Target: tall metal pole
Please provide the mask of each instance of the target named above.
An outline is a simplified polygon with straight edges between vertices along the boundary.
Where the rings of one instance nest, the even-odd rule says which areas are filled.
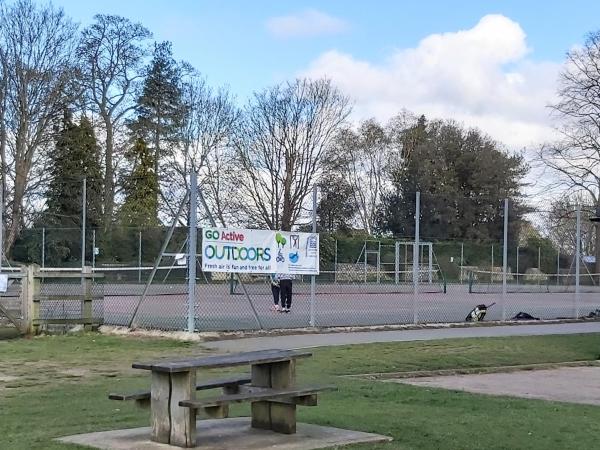
[[[463,270],[464,264],[464,243],[461,243],[461,247],[460,266],[460,281],[462,282],[464,279],[464,268]]]
[[[42,240],[41,259],[41,267],[44,268],[45,266],[45,227],[43,227],[42,230]]]
[[[518,285],[519,281],[519,245],[517,245],[516,250],[516,268],[515,270],[516,274],[516,282]]]
[[[418,323],[417,304],[418,295],[419,275],[419,256],[420,242],[419,244],[420,236],[420,192],[416,192],[415,201],[415,240],[413,248],[413,290],[414,288],[413,297],[413,323]]]
[[[310,318],[309,323],[311,327],[315,327],[315,302],[316,280],[316,276],[312,274],[311,279],[310,304]],[[316,234],[317,228],[316,216],[317,202],[317,187],[313,185],[312,200],[313,204],[312,215],[312,232]]]
[[[96,231],[94,228],[92,231],[92,268],[95,268],[95,264],[96,248]]]
[[[504,321],[506,317],[506,304],[507,290],[508,250],[508,214],[509,208],[508,199],[504,199],[504,222],[503,245],[503,260],[502,283],[502,320]]]
[[[493,282],[494,272],[494,246],[492,243],[491,250],[491,269],[490,282]]]
[[[335,241],[335,245],[334,264],[334,283],[337,283],[337,279],[338,263],[338,242],[336,238]]]
[[[141,283],[141,279],[142,253],[142,238],[141,231],[139,231],[138,234],[138,283]]]
[[[576,216],[576,252],[575,256],[576,260],[575,269],[575,298],[574,313],[575,319],[579,317],[580,286],[580,279],[581,239],[581,210],[580,205],[577,205]]]
[[[86,229],[85,231],[86,225],[86,215],[87,193],[87,179],[85,176],[83,179],[83,184],[82,207],[82,216],[81,247],[81,266],[83,271],[85,264],[85,247]]]
[[[538,246],[538,268],[540,271],[541,273],[541,247]]]
[[[556,281],[557,287],[560,283],[560,247],[557,251],[557,274]]]
[[[3,183],[0,183],[0,272],[2,269],[2,265],[4,256],[3,247],[4,245],[3,240],[4,218],[4,200],[3,193],[4,187]]]
[[[399,243],[397,240],[395,243],[395,284],[399,284],[399,273],[400,267],[399,269],[400,263],[399,247]]]
[[[197,243],[197,179],[195,170],[193,167],[190,174],[190,192],[189,225],[188,252],[188,315],[187,319],[188,325],[188,332],[193,333],[195,328],[195,307],[196,295],[195,291],[196,285],[196,265]]]
[[[428,248],[428,280],[429,284],[432,284],[433,278],[433,243],[429,243]]]

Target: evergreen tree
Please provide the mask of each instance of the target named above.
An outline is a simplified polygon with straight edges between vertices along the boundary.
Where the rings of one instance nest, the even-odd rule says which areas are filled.
[[[136,138],[141,138],[150,146],[154,156],[154,173],[159,173],[159,163],[161,155],[165,152],[165,143],[173,142],[176,138],[184,116],[181,85],[181,71],[179,66],[172,56],[171,42],[155,43],[153,58],[148,68],[141,96],[137,99],[136,114],[136,119],[129,124]]]
[[[157,217],[158,203],[157,198],[158,188],[158,177],[155,171],[155,160],[152,152],[147,146],[143,139],[139,138],[135,141],[133,148],[126,154],[127,159],[131,162],[133,169],[130,175],[125,178],[123,182],[123,188],[125,196],[125,200],[119,213],[120,223],[126,227],[148,228],[158,226],[159,222]]]
[[[102,216],[102,173],[100,165],[100,154],[93,128],[89,120],[83,116],[79,124],[74,124],[70,113],[66,112],[57,135],[54,148],[51,153],[50,180],[46,196],[46,208],[41,218],[36,225],[47,227],[47,249],[46,253],[49,263],[56,264],[79,261],[81,249],[80,233],[82,216],[83,179],[86,178],[86,229],[96,228],[100,225]],[[91,249],[88,241],[86,248]],[[86,237],[91,240],[89,232]]]
[[[422,238],[443,239],[456,238],[501,240],[503,233],[503,198],[510,198],[509,225],[509,235],[517,236],[524,208],[519,201],[522,179],[527,169],[521,156],[507,154],[492,140],[477,130],[466,130],[453,122],[443,121],[426,122],[422,117],[416,125],[403,133],[403,152],[405,156],[391,171],[392,189],[383,200],[379,216],[379,230],[399,236],[414,236],[415,191],[421,192],[421,234]]]

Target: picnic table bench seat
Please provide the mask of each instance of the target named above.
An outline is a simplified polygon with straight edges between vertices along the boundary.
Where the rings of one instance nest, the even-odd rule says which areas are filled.
[[[233,393],[238,392],[240,386],[251,382],[251,374],[241,374],[223,378],[207,380],[196,384],[195,390],[205,390],[217,388],[223,388],[226,393]],[[120,394],[122,393],[110,393],[108,397],[112,400],[127,401],[134,400],[138,406],[147,407],[149,404],[151,397],[151,391],[138,391],[130,393]]]
[[[325,391],[333,391],[338,389],[334,386],[312,386],[281,388],[280,389],[249,386],[240,386],[239,393],[228,394],[219,396],[200,399],[183,400],[179,402],[179,406],[189,408],[192,410],[203,410],[210,418],[225,418],[228,414],[228,407],[230,403],[234,403],[266,401],[291,405],[313,406],[317,406],[317,393]],[[295,432],[295,422],[282,425],[275,430],[286,433],[291,433]]]

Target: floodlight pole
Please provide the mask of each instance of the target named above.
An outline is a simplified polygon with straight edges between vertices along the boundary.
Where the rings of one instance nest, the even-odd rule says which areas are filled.
[[[188,313],[187,322],[188,332],[193,333],[195,328],[195,319],[196,283],[196,266],[197,244],[197,177],[195,169],[193,167],[190,174],[190,192],[189,200],[190,202],[189,215],[188,262]]]
[[[316,275],[311,275],[310,300],[310,318],[309,323],[311,327],[315,327],[315,302],[316,280]],[[316,216],[317,202],[317,187],[313,185],[312,200],[313,204],[312,215],[312,232],[316,234],[317,228]]]

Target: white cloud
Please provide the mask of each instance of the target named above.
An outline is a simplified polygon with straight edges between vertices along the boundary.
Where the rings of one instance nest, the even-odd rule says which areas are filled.
[[[335,51],[328,51],[317,58],[301,75],[312,77],[327,77],[355,101],[355,114],[356,118],[373,117],[384,120],[396,114],[403,108],[431,117],[455,119],[469,126],[476,126],[514,150],[551,139],[553,134],[547,105],[555,100],[555,81],[560,65],[548,62],[535,62],[527,58],[530,51],[526,42],[526,36],[519,24],[501,15],[486,15],[471,29],[426,36],[416,47],[396,50],[384,62],[374,63],[357,59],[351,55]]]
[[[267,20],[266,25],[268,31],[275,36],[287,38],[294,37],[311,37],[323,35],[342,33],[348,29],[348,24],[343,20],[313,9],[308,10],[285,16],[273,17]]]

